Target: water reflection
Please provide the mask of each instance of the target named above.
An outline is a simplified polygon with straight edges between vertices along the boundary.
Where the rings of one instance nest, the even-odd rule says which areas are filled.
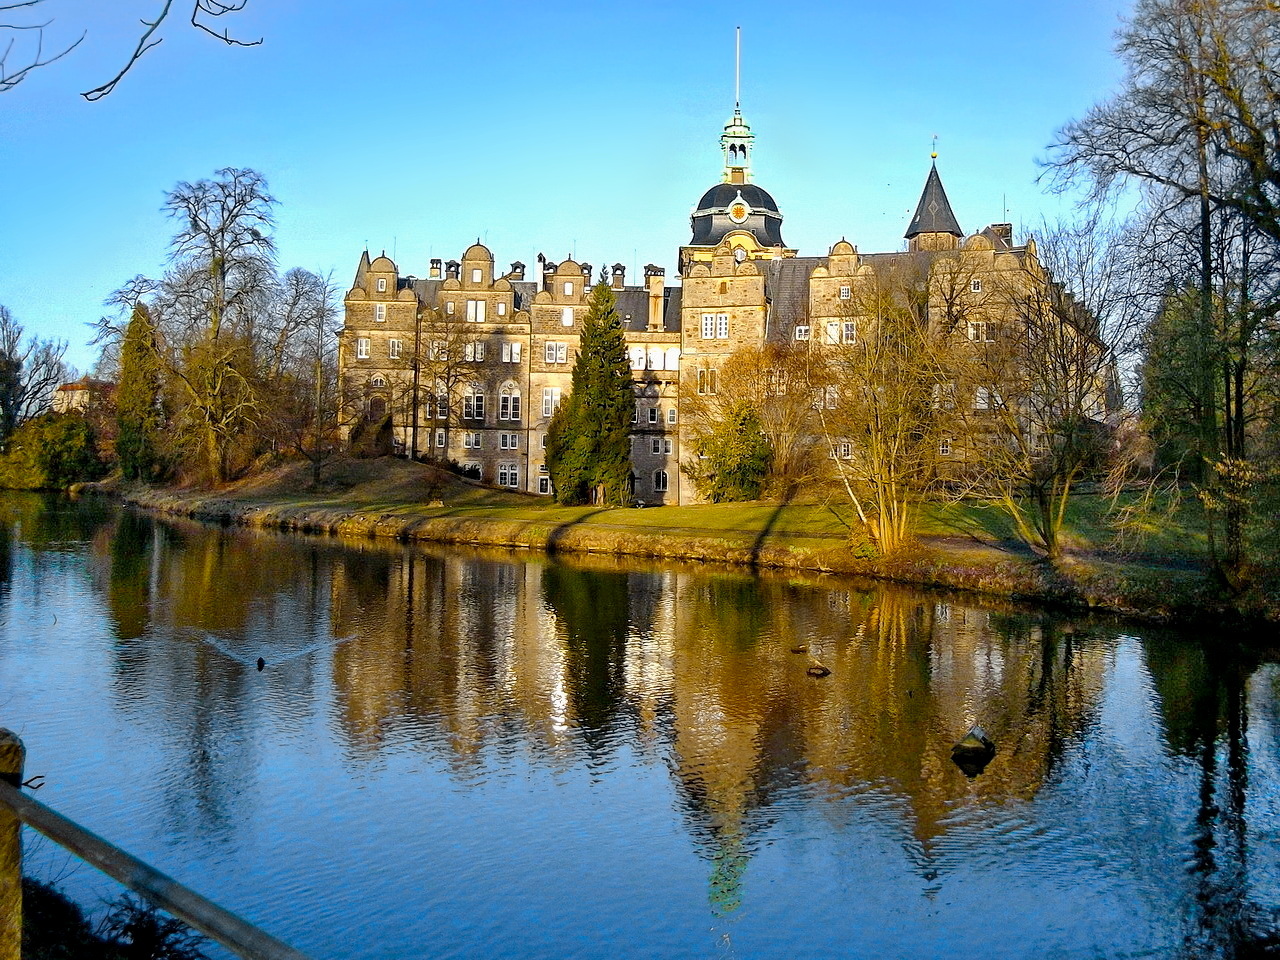
[[[760,892],[794,882],[782,849],[811,868],[815,885],[849,909],[809,942],[871,950],[882,933],[860,926],[868,894],[887,903],[871,913],[892,926],[902,956],[929,956],[941,929],[955,929],[954,956],[1022,955],[1031,941],[1064,957],[1144,951],[1165,956],[1240,955],[1274,942],[1280,873],[1274,851],[1278,754],[1275,665],[1221,654],[1170,637],[1128,638],[1104,621],[1067,618],[892,588],[863,589],[806,576],[751,577],[689,565],[654,570],[597,558],[577,562],[264,536],[37,501],[8,501],[0,547],[0,604],[15,575],[14,540],[37,569],[73,541],[87,544],[86,571],[113,630],[110,684],[113,707],[155,737],[166,831],[229,856],[244,844],[236,831],[265,800],[264,771],[296,773],[297,758],[281,759],[281,736],[312,762],[316,738],[334,737],[344,755],[337,776],[357,785],[413,755],[446,771],[458,790],[480,797],[509,780],[586,781],[552,801],[590,803],[612,784],[657,776],[667,784],[673,816],[700,860],[703,906],[714,929],[750,931],[762,956],[802,934],[777,925],[813,919],[809,903],[779,908]],[[964,889],[1022,902],[1020,886],[1068,895],[1054,923],[1016,915],[974,918],[960,908]],[[971,780],[950,761],[951,746],[977,722],[999,747],[986,771]],[[663,833],[649,787],[609,827],[655,845]],[[660,928],[671,905],[660,890],[636,889],[606,909],[645,912]],[[802,644],[833,673],[811,678]],[[849,892],[850,871],[865,873],[866,891]],[[420,767],[414,761],[400,786],[411,791]],[[367,856],[397,858],[395,849],[378,848]]]

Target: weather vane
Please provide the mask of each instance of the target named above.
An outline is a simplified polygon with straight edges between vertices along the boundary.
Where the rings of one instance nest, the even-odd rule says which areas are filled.
[[[938,135],[934,134],[932,138],[932,147],[931,158],[936,160],[938,156],[937,147]]]

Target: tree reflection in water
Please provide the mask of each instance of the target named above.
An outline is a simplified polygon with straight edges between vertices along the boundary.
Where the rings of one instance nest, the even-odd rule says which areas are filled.
[[[1274,735],[1274,690],[1250,691],[1255,677],[1276,667],[1172,638],[1118,639],[1115,624],[801,575],[753,576],[694,565],[651,567],[597,558],[576,560],[292,539],[168,523],[103,509],[75,519],[44,501],[9,502],[0,541],[1,598],[7,597],[17,548],[55,564],[49,545],[71,537],[91,544],[89,564],[112,628],[115,708],[151,731],[164,762],[169,830],[229,847],[259,793],[267,730],[325,731],[339,738],[353,779],[368,776],[407,749],[441,767],[464,792],[516,771],[586,771],[595,783],[622,771],[665,770],[678,818],[702,864],[708,907],[719,923],[764,911],[755,872],[777,879],[782,868],[766,847],[784,841],[826,851],[891,836],[917,896],[931,902],[997,849],[1028,861],[1061,856],[1052,869],[1094,869],[1179,905],[1149,907],[1183,917],[1185,956],[1243,956],[1276,944],[1276,862],[1263,836],[1275,813],[1260,800],[1277,792],[1271,768],[1257,768],[1250,703],[1263,702]],[[977,722],[999,746],[994,761],[972,781],[951,763],[950,747]],[[833,672],[815,680],[796,646],[804,645]],[[1154,744],[1148,755],[1112,747],[1134,735]],[[1097,782],[1122,784],[1115,798],[1094,796]],[[1126,671],[1138,679],[1132,691],[1119,689]],[[863,865],[881,880],[893,867]]]

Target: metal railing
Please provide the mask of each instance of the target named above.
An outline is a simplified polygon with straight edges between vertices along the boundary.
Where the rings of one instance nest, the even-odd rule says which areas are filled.
[[[304,955],[68,819],[21,791],[25,751],[21,740],[11,732],[0,727],[0,960],[21,960],[22,909],[21,858],[21,824],[28,825],[120,883],[246,960],[310,960]]]

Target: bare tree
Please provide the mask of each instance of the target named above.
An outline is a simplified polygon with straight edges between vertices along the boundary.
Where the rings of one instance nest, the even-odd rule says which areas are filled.
[[[814,379],[811,395],[839,486],[844,489],[858,516],[862,535],[882,554],[893,554],[911,541],[921,503],[931,496],[954,495],[957,487],[942,461],[956,427],[952,422],[953,404],[948,400],[962,360],[948,326],[959,318],[930,317],[930,271],[903,264],[885,267],[855,289],[850,312],[857,324],[856,336],[829,350],[823,377]]]
[[[68,371],[63,361],[66,342],[33,337],[23,338],[24,330],[6,306],[0,304],[0,442],[6,441],[16,428],[29,419],[47,410],[52,402],[53,390],[67,378]]]
[[[12,15],[14,22],[0,23],[0,92],[11,90],[28,77],[33,71],[57,61],[71,52],[85,39],[86,33],[51,54],[46,52],[46,30],[54,21],[35,18],[23,22],[21,17],[37,13],[45,0],[21,0],[17,2],[0,3],[0,14]],[[262,43],[262,39],[244,40],[232,36],[228,28],[217,29],[220,19],[243,11],[249,0],[183,0],[178,5],[179,10],[190,9],[190,25],[230,46],[254,46]],[[118,73],[106,82],[82,94],[87,100],[96,101],[110,94],[144,54],[162,42],[161,30],[174,12],[174,0],[157,0],[160,9],[152,20],[141,20],[141,32],[135,47]],[[9,62],[17,53],[18,39],[25,36],[32,38],[29,46],[35,47],[16,64]]]
[[[258,418],[257,361],[255,354],[256,315],[261,308],[266,285],[274,282],[274,246],[268,232],[272,227],[274,198],[268,193],[265,178],[249,169],[225,168],[217,172],[218,179],[179,183],[168,195],[164,209],[181,224],[170,245],[176,273],[184,282],[166,285],[175,293],[175,307],[192,322],[173,373],[185,388],[185,422],[191,439],[197,441],[210,479],[218,484],[227,477],[232,446]]]

